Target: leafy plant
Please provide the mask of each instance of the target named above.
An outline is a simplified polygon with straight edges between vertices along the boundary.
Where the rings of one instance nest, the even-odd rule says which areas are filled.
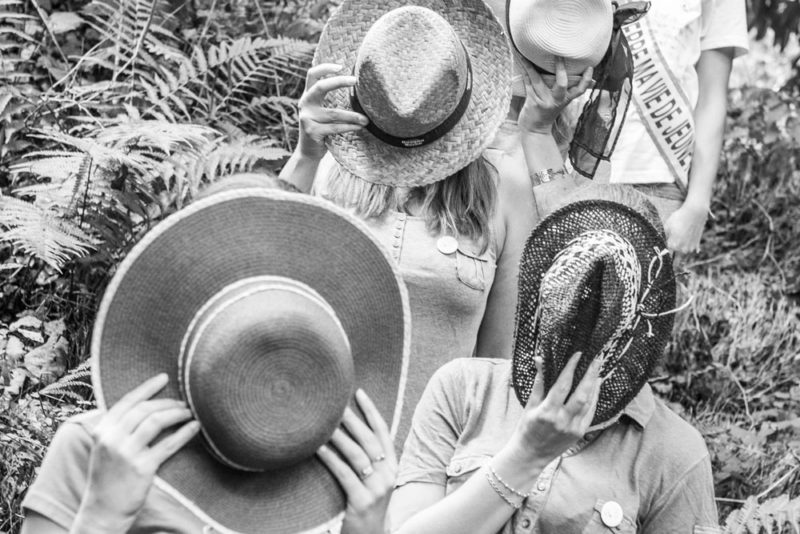
[[[790,499],[786,494],[781,496],[759,503],[755,497],[748,498],[743,506],[729,515],[726,521],[725,528],[725,534],[767,534],[787,532],[800,533],[800,498]]]

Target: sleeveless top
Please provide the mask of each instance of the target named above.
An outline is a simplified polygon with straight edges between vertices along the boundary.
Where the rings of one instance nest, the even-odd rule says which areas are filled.
[[[455,239],[428,232],[425,218],[389,210],[382,218],[364,220],[366,224],[388,249],[398,264],[409,294],[411,317],[411,351],[401,420],[395,440],[396,447],[402,447],[408,433],[415,408],[429,380],[437,369],[454,358],[472,357],[496,268],[496,254],[491,237],[487,249],[482,254],[480,244],[467,238]]]
[[[393,442],[398,450],[402,450],[416,406],[428,382],[436,370],[453,359],[473,356],[489,293],[495,277],[497,253],[494,219],[490,219],[490,234],[488,248],[481,254],[481,244],[468,238],[457,238],[457,248],[453,250],[453,236],[447,237],[449,243],[440,241],[446,235],[430,233],[426,226],[426,218],[388,209],[382,217],[361,219],[391,254],[397,263],[408,291],[411,316],[411,350],[400,424]],[[311,194],[326,197],[329,176],[336,163],[328,152],[323,159],[315,179]],[[494,164],[493,155],[487,155]]]

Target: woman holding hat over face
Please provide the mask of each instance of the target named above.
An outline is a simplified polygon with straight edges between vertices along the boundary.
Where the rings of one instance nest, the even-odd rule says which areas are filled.
[[[389,507],[394,533],[540,534],[718,532],[709,454],[700,434],[655,397],[647,382],[669,339],[675,310],[675,279],[657,213],[644,196],[625,186],[590,186],[581,191],[582,198],[552,213],[530,234],[520,267],[519,294],[513,361],[478,358],[455,360],[436,372],[417,407],[401,460],[398,484]]]
[[[474,353],[510,357],[517,270],[524,239],[536,222],[533,196],[527,177],[520,180],[498,174],[483,154],[504,118],[509,106],[512,58],[501,24],[482,0],[392,0],[377,2],[345,0],[328,22],[320,40],[300,106],[300,137],[297,149],[280,175],[307,192],[313,184],[318,193],[360,216],[392,254],[409,289],[412,314],[412,351],[407,384],[406,405],[396,444],[402,445],[416,401],[433,372],[448,361]],[[329,152],[333,160],[329,173],[318,174],[323,156]]]
[[[164,220],[144,237],[120,265],[100,304],[92,341],[92,381],[99,408],[63,422],[25,499],[23,534],[75,533],[288,534],[340,531],[344,534],[373,534],[384,530],[385,514],[396,473],[393,433],[401,412],[410,344],[409,308],[406,292],[395,263],[359,220],[321,199],[252,186],[252,177],[240,177],[227,184],[240,189],[215,192]],[[307,261],[311,249],[317,261]]]
[[[601,161],[607,161],[615,147],[616,139],[624,120],[630,97],[633,64],[621,27],[646,13],[648,2],[632,2],[620,8],[608,0],[486,0],[498,17],[504,22],[515,53],[515,71],[512,102],[507,118],[491,148],[501,152],[507,168],[527,174],[533,188],[540,218],[550,212],[569,192],[586,185],[595,174]],[[592,89],[580,108],[570,104],[591,85]],[[574,172],[567,172],[564,162],[567,151]]]

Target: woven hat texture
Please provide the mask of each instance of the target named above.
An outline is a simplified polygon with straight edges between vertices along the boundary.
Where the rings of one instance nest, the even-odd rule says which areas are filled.
[[[457,172],[479,157],[491,141],[504,118],[510,102],[511,54],[502,26],[482,0],[447,1],[443,0],[391,0],[376,2],[345,0],[327,22],[315,54],[314,64],[335,63],[356,74],[359,80],[356,91],[367,115],[383,130],[398,136],[416,135],[428,131],[450,115],[458,106],[467,83],[467,71],[473,74],[467,109],[453,128],[441,138],[423,146],[397,147],[382,141],[366,130],[330,136],[326,142],[335,160],[351,174],[370,182],[396,186],[421,186],[439,181]],[[326,106],[352,110],[351,91],[341,90],[329,93]]]
[[[110,407],[131,389],[158,373],[166,372],[171,379],[159,397],[186,398],[203,432],[160,467],[156,483],[220,532],[297,533],[326,526],[342,516],[346,500],[338,484],[313,453],[333,432],[356,386],[365,389],[393,430],[399,421],[410,342],[410,322],[407,295],[394,261],[360,221],[322,199],[274,190],[252,188],[215,194],[196,202],[160,223],[137,244],[119,267],[101,302],[92,342],[93,383],[100,408]]]
[[[617,415],[637,394],[662,356],[670,335],[673,322],[673,315],[663,313],[675,308],[675,282],[670,255],[666,251],[663,234],[634,209],[619,203],[599,199],[574,202],[556,211],[541,222],[528,239],[521,261],[513,359],[513,387],[522,405],[528,401],[536,373],[533,357],[543,357],[544,388],[548,392],[570,358],[577,350],[583,353],[575,373],[574,390],[592,360],[600,357],[604,363],[600,375],[604,377],[593,424],[599,424]]]
[[[555,74],[555,57],[563,57],[568,75],[579,77],[587,67],[596,67],[606,54],[611,38],[613,22],[613,8],[610,0],[508,0],[506,5],[508,30],[511,41],[516,49],[522,56],[540,69]]]

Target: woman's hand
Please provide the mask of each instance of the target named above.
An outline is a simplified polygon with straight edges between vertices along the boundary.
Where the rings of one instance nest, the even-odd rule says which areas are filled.
[[[324,156],[326,149],[324,142],[326,137],[330,135],[360,130],[369,123],[367,117],[354,111],[326,108],[324,104],[325,96],[332,91],[355,86],[357,80],[355,76],[343,75],[334,76],[342,70],[341,65],[331,64],[321,64],[309,69],[307,74],[306,87],[304,93],[299,101],[299,133],[298,150],[302,156],[316,159],[320,159]]]
[[[127,532],[144,503],[157,470],[161,464],[187,443],[199,431],[199,425],[196,421],[186,422],[193,415],[184,402],[173,399],[148,400],[164,387],[168,380],[167,375],[162,374],[148,380],[124,396],[110,408],[92,432],[94,442],[90,457],[87,488],[82,500],[78,516],[82,527],[80,532]],[[153,441],[166,430],[180,423],[186,423],[156,443]]]
[[[555,83],[550,88],[540,75],[526,59],[523,62],[527,76],[526,86],[526,100],[519,114],[518,123],[523,132],[537,133],[550,135],[553,124],[566,106],[574,99],[584,93],[588,89],[592,82],[593,69],[590,67],[585,70],[579,82],[572,87],[568,87],[568,76],[563,58],[556,58],[556,64]]]
[[[597,359],[592,362],[572,395],[567,399],[573,380],[574,372],[581,355],[577,353],[569,361],[545,398],[541,363],[537,361],[537,374],[531,394],[510,443],[524,460],[541,467],[558,457],[584,436],[592,421],[599,396],[601,380],[599,374],[601,366]]]
[[[362,390],[357,390],[355,398],[366,419],[367,424],[361,421],[350,408],[346,409],[342,423],[346,431],[340,428],[335,431],[331,439],[332,445],[338,450],[339,454],[326,444],[317,451],[319,457],[339,482],[347,495],[347,506],[341,534],[379,534],[386,531],[386,512],[397,474],[397,462],[392,441],[386,424],[374,404]]]
[[[665,222],[664,227],[668,248],[677,253],[686,254],[698,251],[702,235],[708,215],[708,205],[695,205],[685,201],[684,204],[670,215]]]

